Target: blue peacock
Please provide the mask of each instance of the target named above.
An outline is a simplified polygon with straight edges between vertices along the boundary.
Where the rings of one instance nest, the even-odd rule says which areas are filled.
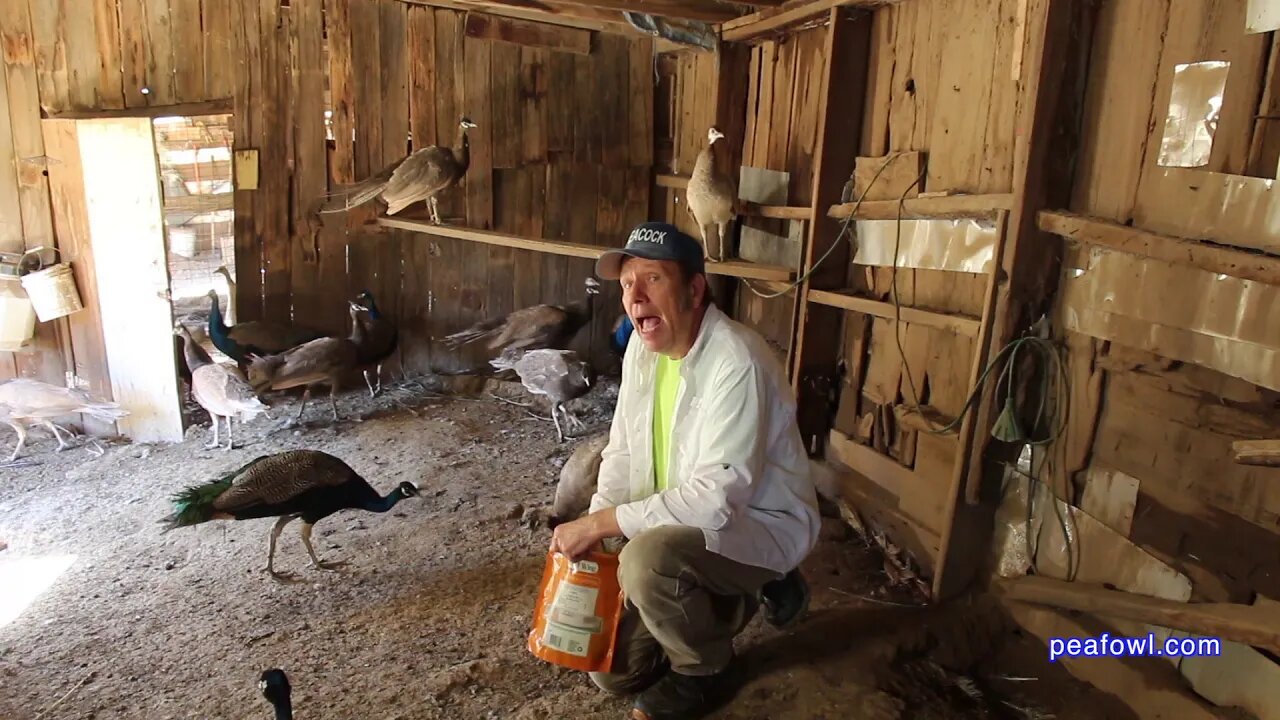
[[[343,460],[322,451],[300,449],[262,456],[213,481],[188,487],[172,496],[175,512],[162,520],[167,530],[201,524],[213,520],[242,520],[270,517],[278,518],[270,530],[267,570],[276,580],[289,579],[289,574],[275,571],[273,561],[277,539],[286,524],[296,519],[302,519],[301,538],[314,567],[324,570],[338,569],[344,563],[325,563],[318,558],[311,544],[312,528],[320,520],[345,509],[357,509],[378,513],[387,512],[403,499],[421,495],[418,486],[404,481],[386,495],[381,495]]]

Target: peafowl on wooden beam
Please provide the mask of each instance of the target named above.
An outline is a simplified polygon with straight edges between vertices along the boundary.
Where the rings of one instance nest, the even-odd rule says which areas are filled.
[[[471,165],[468,131],[477,125],[464,116],[459,122],[456,147],[450,148],[433,145],[415,151],[403,159],[387,166],[370,178],[337,189],[316,199],[312,204],[307,216],[313,242],[322,225],[320,215],[346,212],[376,199],[385,206],[387,215],[394,215],[418,201],[427,200],[433,224],[442,224],[439,214],[437,195],[459,183]]]

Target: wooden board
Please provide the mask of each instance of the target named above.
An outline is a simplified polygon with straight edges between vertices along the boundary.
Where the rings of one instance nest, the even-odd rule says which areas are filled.
[[[533,48],[523,48],[520,52],[520,71],[518,89],[521,122],[520,147],[520,160],[523,165],[544,165],[548,158],[547,108],[548,80],[547,76],[551,54],[547,51]]]
[[[465,28],[468,37],[541,48],[558,51],[587,55],[591,53],[592,35],[591,31],[543,23],[525,21],[478,13],[468,13]]]
[[[236,58],[232,51],[230,28],[231,15],[228,3],[201,0],[202,30],[204,37],[204,99],[213,99],[230,97],[234,88],[236,65]],[[321,60],[316,56],[314,65],[308,70],[319,70]],[[297,12],[290,12],[291,17],[297,16]]]
[[[174,67],[174,39],[171,23],[171,10],[169,0],[145,0],[144,54],[146,59],[146,69],[147,105],[167,105],[179,102]],[[237,48],[236,39],[243,28],[233,27],[230,31],[233,49]],[[232,7],[230,19],[234,24],[240,15],[237,8]],[[237,54],[236,58],[249,58]]]
[[[295,0],[291,6],[290,34],[292,81],[294,171],[291,229],[291,299],[294,322],[329,332],[338,331],[336,319],[344,316],[341,298],[322,282],[321,264],[334,259],[322,257],[320,237],[310,238],[305,211],[327,189],[326,147],[324,121],[324,91],[326,74],[323,53],[323,0]]]
[[[262,82],[260,100],[261,124],[254,127],[260,141],[261,183],[255,199],[254,227],[262,246],[263,292],[262,317],[277,322],[291,322],[291,250],[288,224],[289,216],[290,115],[292,106],[288,91],[290,78],[289,35],[290,15],[271,0],[261,0],[259,21]]]
[[[170,29],[172,34],[173,62],[175,73],[175,99],[179,102],[189,102],[207,99],[205,79],[205,45],[207,37],[201,30],[201,0],[170,0]],[[275,18],[275,13],[266,14],[272,10],[261,0],[257,3],[252,0],[244,0],[250,4],[259,4],[262,19]],[[263,34],[275,28],[258,27],[259,33]]]
[[[234,98],[236,107],[246,109],[231,115],[234,150],[258,152],[261,144],[262,119],[258,110],[262,88],[261,63],[262,54],[258,4],[251,2],[233,4],[232,23],[235,33],[233,44],[238,57],[245,58],[245,72],[238,73]],[[240,189],[239,182],[241,178],[236,175],[237,189],[235,193],[235,242],[237,319],[243,321],[262,319],[262,249],[257,228],[257,190]]]
[[[88,226],[92,240],[107,361],[111,369],[112,397],[131,414],[118,422],[122,432],[137,442],[180,441],[183,436],[176,369],[174,361],[171,307],[164,293],[168,285],[159,183],[155,170],[155,148],[149,119],[78,120]]]

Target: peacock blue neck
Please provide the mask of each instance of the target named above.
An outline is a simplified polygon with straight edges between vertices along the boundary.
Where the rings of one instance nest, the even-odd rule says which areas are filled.
[[[210,298],[211,305],[209,321],[209,335],[220,340],[227,336],[229,329],[225,324],[219,306],[218,298],[215,296]]]
[[[367,306],[370,318],[374,320],[380,319],[380,313],[372,297],[367,295],[368,299]]]
[[[392,509],[405,495],[397,488],[386,495],[369,501],[363,505],[363,509],[373,512],[380,513],[386,512]]]

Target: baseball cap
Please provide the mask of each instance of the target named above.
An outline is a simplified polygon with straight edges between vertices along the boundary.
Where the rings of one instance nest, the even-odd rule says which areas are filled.
[[[598,277],[608,280],[617,280],[620,276],[621,266],[627,257],[675,261],[692,273],[705,273],[704,252],[699,242],[673,225],[661,222],[647,222],[636,227],[630,234],[625,248],[607,250],[597,261],[595,269]]]

